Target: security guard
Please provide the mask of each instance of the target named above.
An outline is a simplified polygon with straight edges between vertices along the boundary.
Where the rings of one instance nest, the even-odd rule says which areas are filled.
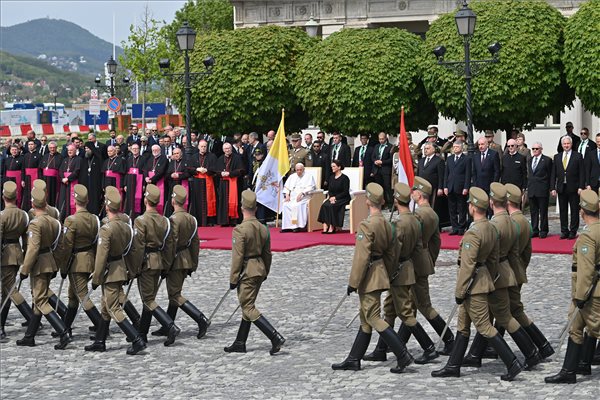
[[[531,258],[532,250],[531,242],[532,228],[529,222],[523,214],[520,207],[522,196],[520,188],[513,184],[505,184],[508,211],[512,220],[516,227],[517,239],[508,254],[509,262],[515,274],[517,285],[508,288],[510,303],[511,314],[525,330],[536,346],[542,359],[550,357],[555,351],[541,331],[525,313],[523,304],[521,298],[521,290],[524,283],[527,283],[527,268]]]
[[[396,356],[397,360],[397,367],[390,369],[394,373],[401,373],[414,360],[394,330],[380,316],[380,298],[383,291],[390,289],[390,281],[387,270],[392,271],[398,268],[395,249],[396,245],[391,224],[385,220],[381,212],[381,208],[385,202],[383,189],[378,183],[369,183],[366,188],[367,205],[369,209],[369,217],[360,223],[356,239],[354,257],[347,290],[347,294],[357,291],[359,296],[360,304],[360,327],[358,333],[348,357],[341,363],[332,365],[333,370],[361,370],[361,360],[367,350],[373,329],[377,331],[383,340]]]
[[[562,368],[558,374],[544,378],[546,383],[576,383],[576,373],[591,374],[591,365],[597,340],[600,336],[600,286],[598,282],[600,275],[600,237],[599,200],[598,196],[594,191],[587,189],[580,193],[580,214],[586,225],[576,241],[573,251],[572,305],[569,311],[569,320],[573,313],[577,313],[570,328],[567,349]],[[578,370],[578,363],[581,358],[582,363]],[[584,327],[588,334],[584,337]]]
[[[0,272],[2,287],[1,304],[4,304],[9,293],[8,292],[15,284],[18,273],[19,267],[23,262],[23,249],[21,243],[25,244],[27,237],[26,233],[29,222],[28,214],[16,206],[17,192],[17,185],[12,181],[6,181],[3,186],[2,197],[5,204],[5,209],[0,212],[1,263]],[[26,302],[16,286],[10,294],[10,298],[0,313],[0,339],[6,338],[5,325],[8,315],[11,303],[14,302],[17,308],[28,322],[32,318],[33,314],[31,307]]]
[[[195,272],[198,268],[199,242],[197,229],[199,225],[194,217],[185,211],[184,205],[187,197],[187,190],[181,185],[175,185],[172,191],[171,202],[174,212],[169,218],[171,222],[171,232],[165,252],[165,259],[168,268],[162,272],[166,279],[167,289],[169,300],[167,314],[174,320],[179,307],[185,312],[198,324],[199,330],[196,338],[201,339],[206,333],[209,323],[205,315],[181,294],[182,289],[185,278]],[[162,329],[151,334],[158,336],[168,334]]]
[[[495,289],[489,294],[488,299],[491,313],[496,320],[497,329],[507,330],[525,357],[526,367],[532,367],[540,362],[539,352],[527,333],[512,315],[511,311],[508,287],[517,287],[517,280],[508,260],[508,254],[515,244],[517,239],[515,226],[506,210],[506,196],[507,192],[503,184],[494,181],[490,186],[490,205],[493,210],[493,216],[490,221],[498,233],[499,241],[498,263],[494,267],[487,265],[494,282]],[[486,341],[481,333],[475,336],[469,353],[463,361],[463,366],[480,367],[482,356],[486,346]]]
[[[473,223],[463,237],[460,244],[456,287],[455,294],[456,303],[459,304],[457,334],[453,349],[445,367],[431,373],[433,377],[460,377],[460,370],[463,358],[469,339],[471,322],[475,325],[477,332],[483,335],[495,349],[507,367],[508,373],[501,376],[502,380],[511,380],[522,371],[523,367],[502,337],[491,323],[489,313],[488,294],[494,290],[494,285],[490,271],[497,269],[499,247],[498,234],[495,228],[487,219],[486,213],[489,205],[488,195],[481,188],[473,187],[469,190],[468,209],[469,213],[473,219]]]
[[[289,154],[290,164],[291,168],[287,175],[290,175],[295,172],[295,165],[298,163],[302,163],[306,167],[312,167],[312,157],[310,151],[301,145],[301,135],[298,133],[293,133],[290,138],[292,146]]]
[[[136,264],[131,266],[137,281],[139,290],[143,305],[143,309],[139,324],[139,329],[143,339],[147,343],[147,335],[153,315],[168,333],[164,345],[169,346],[173,344],[180,331],[172,319],[155,301],[158,289],[158,283],[166,264],[163,259],[163,251],[170,233],[170,220],[158,213],[156,207],[160,200],[160,190],[155,184],[147,184],[144,202],[146,210],[144,214],[136,218],[134,222],[135,230],[133,245],[129,259],[138,260]]]
[[[102,320],[97,330],[94,343],[84,347],[85,351],[95,351],[102,352],[106,350],[105,343],[110,319],[114,319],[132,344],[127,350],[127,354],[134,355],[146,348],[146,344],[132,324],[126,319],[119,302],[119,293],[124,282],[131,278],[125,262],[124,257],[130,249],[133,238],[132,228],[118,218],[121,202],[121,198],[119,192],[110,190],[105,193],[105,210],[109,221],[101,227],[99,235],[94,263],[94,271],[92,279],[92,290],[102,286]]]
[[[429,291],[428,276],[436,273],[434,268],[441,246],[441,240],[439,232],[439,219],[436,213],[430,206],[429,199],[432,194],[432,186],[428,181],[420,177],[415,177],[411,197],[418,206],[414,213],[422,223],[422,249],[413,256],[413,264],[415,268],[416,281],[411,290],[413,298],[414,307],[426,318],[437,334],[441,335],[446,325],[445,321],[432,306]],[[449,356],[454,342],[454,336],[450,329],[446,329],[443,339],[445,345],[440,354]],[[407,332],[401,339],[408,341],[411,332]]]
[[[31,273],[31,280],[32,296],[34,304],[33,310],[34,314],[31,319],[23,339],[17,341],[17,346],[35,346],[34,338],[41,320],[42,314],[45,316],[60,337],[60,342],[53,347],[57,350],[63,350],[70,341],[66,326],[48,301],[48,290],[51,280],[58,270],[53,254],[61,234],[61,224],[46,213],[46,194],[43,190],[34,188],[31,194],[35,217],[30,223],[28,229],[28,240],[27,249],[20,273],[21,280],[26,279]]]
[[[243,190],[242,195],[242,207],[243,219],[242,223],[236,226],[232,234],[232,261],[230,273],[230,290],[237,289],[238,298],[242,311],[242,320],[235,340],[232,345],[224,348],[224,352],[246,352],[246,342],[251,324],[253,323],[271,340],[272,346],[269,354],[273,355],[279,351],[285,342],[285,338],[276,330],[255,306],[255,302],[262,284],[269,274],[272,260],[270,237],[269,229],[255,218],[256,208],[256,194],[250,190]]]
[[[421,225],[419,221],[409,209],[411,187],[404,183],[396,183],[394,190],[394,204],[398,211],[399,217],[392,227],[396,242],[394,247],[396,252],[393,263],[389,265],[387,272],[390,279],[390,289],[384,303],[385,321],[393,327],[396,315],[403,321],[398,334],[401,338],[409,336],[412,332],[424,351],[423,355],[415,360],[415,364],[424,364],[438,357],[437,351],[433,342],[415,317],[409,289],[415,282],[415,276],[412,258],[422,248]],[[366,361],[386,361],[387,346],[381,336],[374,352],[362,358]]]
[[[68,305],[64,321],[69,331],[76,315],[80,302],[87,297],[89,279],[94,270],[96,244],[99,236],[100,222],[97,216],[89,213],[86,207],[88,202],[88,189],[84,186],[78,183],[74,188],[74,196],[76,208],[76,213],[67,217],[64,223],[62,240],[55,255],[55,259],[60,266],[61,279],[69,278]],[[97,329],[102,321],[100,313],[91,300],[88,298],[83,306],[84,311]]]

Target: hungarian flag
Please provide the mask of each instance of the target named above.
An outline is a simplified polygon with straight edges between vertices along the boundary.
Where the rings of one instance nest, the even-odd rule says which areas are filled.
[[[411,153],[408,142],[404,121],[404,108],[402,106],[400,120],[400,133],[398,146],[399,148],[399,161],[397,165],[397,169],[398,181],[405,183],[411,187],[412,187],[414,180],[414,172]]]

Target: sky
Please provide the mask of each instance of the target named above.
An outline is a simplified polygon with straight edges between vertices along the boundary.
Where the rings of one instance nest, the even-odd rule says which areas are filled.
[[[115,19],[115,33],[116,43],[119,47],[122,41],[126,41],[129,34],[129,27],[141,18],[147,3],[154,18],[158,20],[164,20],[168,23],[172,21],[176,12],[187,2],[176,0],[167,1],[151,0],[66,0],[61,1],[43,0],[36,1],[22,0],[0,0],[0,23],[2,27],[10,26],[30,20],[41,18],[63,19],[77,24],[99,37],[111,43],[113,42],[113,14]]]

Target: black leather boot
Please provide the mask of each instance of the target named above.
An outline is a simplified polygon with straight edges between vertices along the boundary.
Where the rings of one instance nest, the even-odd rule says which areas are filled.
[[[549,357],[555,353],[555,351],[546,338],[543,334],[533,322],[527,327],[523,327],[532,340],[538,349],[541,358],[544,359]]]
[[[138,329],[139,329],[140,319],[141,318],[139,313],[135,307],[131,302],[132,301],[127,300],[123,305],[123,309],[133,325]]]
[[[146,343],[138,332],[132,324],[126,318],[120,323],[118,325],[128,338],[132,343],[127,349],[126,354],[131,355],[135,355],[146,348]]]
[[[411,330],[403,323],[402,322],[398,330],[397,334],[401,341],[406,344],[409,340],[412,334]]]
[[[593,358],[592,365],[600,365],[600,341],[599,341]]]
[[[485,348],[481,358],[488,359],[498,359],[498,354],[494,348],[488,343],[486,348]],[[498,325],[497,320],[494,324],[494,326],[498,332],[498,334],[502,337],[504,337],[505,332],[505,328]]]
[[[435,348],[435,345],[424,329],[421,324],[417,322],[415,326],[409,328],[423,350],[424,351],[422,355],[414,360],[415,364],[425,364],[439,357],[439,355]]]
[[[33,315],[33,311],[29,304],[25,302],[22,303],[16,306],[16,307],[26,320],[27,322],[31,319]]]
[[[380,335],[377,342],[376,347],[373,352],[365,355],[362,359],[365,361],[387,361],[387,353],[388,347],[387,345]]]
[[[570,338],[569,338],[566,352],[562,367],[559,373],[545,378],[545,383],[563,383],[572,384],[576,383],[576,371],[580,356],[582,345],[576,343]]]
[[[449,327],[444,334],[442,339],[444,342],[444,349],[438,353],[444,355],[450,355],[454,344],[454,336]],[[446,323],[440,315],[438,315],[433,319],[428,321],[432,327],[433,327],[437,334],[441,336],[444,329],[446,325]]]
[[[48,298],[49,303],[63,320],[64,320],[67,311],[67,307],[55,294]]]
[[[91,331],[96,332],[99,326],[102,322],[103,320],[101,315],[97,308],[94,306],[88,310],[84,310],[84,311],[92,323],[93,323],[93,327],[89,327]],[[90,340],[95,340],[96,338],[96,334],[90,336]],[[107,325],[105,334],[107,337],[109,333],[109,329]],[[110,325],[110,321],[109,319],[108,325]]]
[[[105,342],[109,326],[110,320],[105,320],[101,319],[101,321],[95,324],[96,328],[96,333],[94,343],[90,345],[84,347],[84,351],[101,352],[106,351]]]
[[[397,366],[389,370],[393,373],[402,373],[406,367],[410,365],[413,361],[413,358],[408,351],[405,344],[402,342],[394,330],[390,326],[387,329],[379,333],[380,335],[395,355],[397,360]]]
[[[580,359],[577,368],[576,373],[582,375],[591,375],[591,366],[596,346],[597,339],[585,333],[584,342],[582,348],[580,352]]]
[[[251,322],[246,320],[242,319],[238,331],[236,338],[232,345],[227,347],[224,347],[224,351],[229,353],[233,352],[246,353],[246,343],[249,332],[251,326]]]
[[[368,347],[371,337],[371,333],[364,333],[360,327],[356,337],[349,354],[345,360],[341,363],[336,364],[332,364],[332,370],[350,370],[357,371],[361,369],[361,359],[364,355]]]
[[[6,338],[6,334],[4,329],[8,315],[10,309],[11,301],[10,299],[0,312],[0,340],[2,340]]]
[[[167,339],[164,343],[164,346],[169,346],[173,344],[176,338],[179,334],[180,330],[175,324],[172,318],[158,305],[153,312],[154,316],[164,328],[168,330]]]
[[[181,305],[181,309],[191,317],[198,325],[199,331],[196,338],[200,339],[205,336],[207,330],[210,324],[210,323],[204,314],[199,310],[198,310],[191,302],[187,301]]]
[[[523,366],[518,360],[508,345],[499,333],[493,337],[488,339],[488,343],[494,348],[498,355],[502,360],[505,364],[507,368],[507,374],[501,376],[501,380],[511,381],[523,370]]]
[[[60,338],[59,344],[55,345],[54,348],[56,350],[62,350],[66,347],[70,340],[67,328],[62,320],[59,316],[57,312],[53,311],[46,315],[46,318],[54,329],[59,334]]]
[[[142,309],[142,314],[139,320],[139,326],[138,330],[141,337],[144,342],[147,343],[147,336],[152,319],[152,311],[148,310],[145,308]]]
[[[169,303],[167,311],[167,313],[171,318],[174,322],[177,313],[178,307],[176,304],[173,304]],[[168,334],[168,330],[163,326],[162,326],[157,330],[152,332],[151,335],[154,336],[167,336]]]
[[[512,333],[509,333],[513,340],[517,345],[525,357],[525,369],[529,369],[538,364],[542,360],[537,349],[530,337],[521,326],[518,330]]]
[[[72,335],[71,326],[74,320],[77,313],[77,308],[68,307],[64,317],[63,321],[67,329],[67,332],[69,336],[69,338],[72,338]],[[52,332],[52,337],[56,337],[60,336],[58,332]]]
[[[16,341],[17,346],[27,346],[31,347],[35,346],[35,341],[34,339],[41,321],[42,315],[40,314],[33,314],[29,322],[25,335],[22,339]]]
[[[451,352],[446,365],[441,369],[430,372],[432,377],[460,377],[461,364],[469,342],[469,338],[458,332],[454,341],[452,352]]]
[[[272,348],[270,350],[270,354],[273,355],[280,351],[281,348],[285,342],[285,338],[280,334],[277,331],[268,321],[262,314],[254,323],[268,339],[270,339],[272,344]]]
[[[477,332],[470,347],[469,351],[462,361],[462,366],[467,367],[473,367],[477,368],[481,367],[481,362],[483,353],[487,346],[487,341],[484,336]]]

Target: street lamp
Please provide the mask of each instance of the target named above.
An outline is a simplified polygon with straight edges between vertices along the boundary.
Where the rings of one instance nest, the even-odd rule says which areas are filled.
[[[106,63],[108,75],[110,79],[110,85],[101,85],[102,77],[99,73],[95,78],[95,83],[97,88],[101,88],[110,92],[111,97],[115,95],[115,90],[119,88],[125,87],[129,87],[130,78],[126,76],[122,78],[122,84],[115,84],[114,80],[117,70],[117,63],[111,55]]]
[[[464,61],[444,61],[444,56],[447,49],[443,46],[439,46],[432,50],[438,61],[438,65],[441,65],[452,70],[459,75],[465,77],[466,93],[467,133],[468,148],[469,154],[473,154],[475,150],[473,139],[471,80],[480,68],[487,64],[499,62],[498,55],[502,45],[497,41],[488,47],[488,49],[492,55],[492,59],[476,60],[471,60],[470,55],[470,42],[474,34],[476,22],[476,14],[468,7],[467,0],[463,0],[462,8],[455,14],[455,21],[457,29],[459,35],[463,37],[464,49]]]
[[[57,120],[58,121],[57,101],[57,93],[58,92],[54,91],[50,93],[53,96],[54,100],[54,109],[52,113],[53,116],[56,112]],[[50,122],[54,123],[54,117],[52,117],[52,121]]]
[[[164,76],[177,78],[183,81],[185,90],[186,106],[186,138],[187,142],[185,152],[189,157],[193,152],[191,137],[191,81],[212,73],[212,68],[215,63],[215,59],[211,56],[206,57],[203,61],[206,70],[202,72],[190,72],[189,57],[188,53],[194,50],[196,35],[196,31],[185,21],[183,25],[176,33],[176,37],[179,50],[184,52],[184,73],[169,73],[170,63],[170,59],[159,59],[159,66]]]
[[[305,28],[306,32],[309,37],[316,37],[318,33],[319,24],[314,18],[313,14],[311,14],[309,19],[305,24]]]

